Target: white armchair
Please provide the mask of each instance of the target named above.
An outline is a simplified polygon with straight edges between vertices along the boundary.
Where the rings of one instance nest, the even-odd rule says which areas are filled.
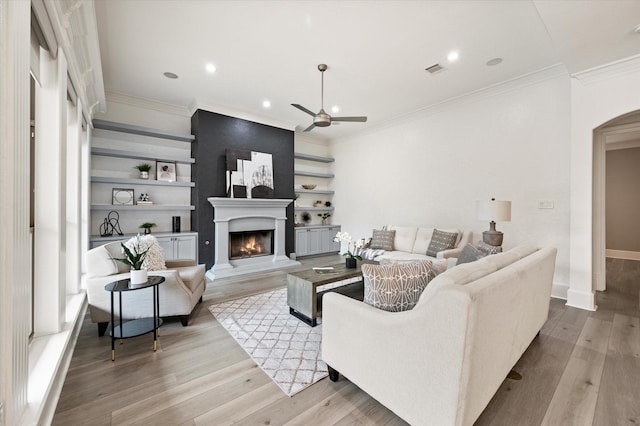
[[[167,270],[149,271],[149,275],[156,275],[165,277],[165,282],[159,286],[160,312],[160,317],[180,317],[183,326],[187,326],[191,314],[195,306],[202,301],[202,296],[206,287],[205,272],[205,265],[196,265],[193,260],[166,260]],[[113,261],[117,257],[122,257],[120,242],[113,242],[91,249],[86,253],[87,273],[86,286],[90,315],[93,323],[98,323],[98,331],[100,336],[104,335],[110,319],[110,294],[103,287],[110,282],[129,278],[129,267],[121,262]],[[132,292],[126,292],[122,294],[122,319],[125,320],[153,316],[152,293],[152,288]],[[120,319],[118,303],[114,307],[114,315]]]

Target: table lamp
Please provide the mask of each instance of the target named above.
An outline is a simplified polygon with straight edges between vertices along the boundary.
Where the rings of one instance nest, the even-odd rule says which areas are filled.
[[[499,201],[493,198],[490,200],[478,200],[476,203],[476,212],[478,220],[490,220],[490,229],[483,232],[483,240],[484,242],[493,246],[501,246],[503,239],[503,233],[495,229],[496,221],[511,221],[511,201]]]

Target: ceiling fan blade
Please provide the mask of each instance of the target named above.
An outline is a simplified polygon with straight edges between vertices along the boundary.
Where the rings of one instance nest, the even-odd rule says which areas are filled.
[[[317,114],[298,104],[291,104],[291,105],[304,112],[312,116],[314,116]]]
[[[316,127],[315,123],[312,124],[303,131],[303,132],[307,132],[311,131],[314,127]]]
[[[332,116],[331,121],[354,122],[366,122],[368,117],[364,116],[354,116],[352,117],[333,117]]]

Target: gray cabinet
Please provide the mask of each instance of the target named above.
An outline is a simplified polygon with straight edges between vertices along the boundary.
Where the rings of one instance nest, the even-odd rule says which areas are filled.
[[[333,241],[335,234],[341,230],[340,226],[313,226],[309,227],[296,228],[296,256],[298,257],[336,252],[340,251],[340,244]]]
[[[165,260],[182,259],[192,259],[197,261],[197,234],[195,235],[178,235],[162,237],[157,237],[158,242],[163,249]]]

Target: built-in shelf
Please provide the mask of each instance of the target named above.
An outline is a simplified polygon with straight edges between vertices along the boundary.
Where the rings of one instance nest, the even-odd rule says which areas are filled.
[[[126,210],[127,211],[149,211],[156,210],[154,211],[169,210],[177,211],[180,210],[195,210],[195,206],[191,205],[171,205],[165,204],[143,205],[124,205],[102,204],[91,204],[91,210],[96,211]]]
[[[314,177],[321,178],[334,178],[334,174],[330,173],[322,173],[303,171],[299,170],[295,170],[294,173],[295,175],[300,176]]]
[[[319,156],[309,154],[301,153],[294,153],[294,157],[297,159],[319,162],[328,163],[333,162],[336,160],[334,158]]]
[[[194,164],[196,159],[190,158],[162,157],[154,157],[148,153],[127,151],[102,148],[91,148],[91,155],[96,155],[113,157],[135,159],[139,159],[151,161],[172,162],[187,164]]]
[[[335,191],[331,190],[319,190],[315,189],[311,190],[305,189],[295,189],[295,192],[298,193],[308,193],[323,194],[332,195],[336,192]]]
[[[195,182],[184,182],[180,181],[174,182],[154,180],[137,179],[129,178],[119,178],[111,177],[95,176],[91,176],[91,182],[98,183],[108,183],[121,184],[134,185],[157,186],[182,187],[195,187]]]
[[[127,240],[138,235],[138,234],[127,233],[120,236],[116,234],[111,236],[107,236],[103,237],[99,235],[90,235],[90,242],[103,242],[105,243],[113,241],[118,241]],[[186,231],[174,233],[172,232],[153,232],[150,234],[157,238],[168,237],[176,237],[193,236],[197,236],[198,232]],[[143,236],[143,232],[138,233]]]
[[[295,207],[295,211],[333,211],[334,209],[334,207],[307,207],[301,206],[303,207],[297,206],[299,207]]]
[[[195,136],[175,133],[128,124],[114,122],[98,119],[93,119],[92,122],[94,128],[140,135],[186,142],[192,142],[195,140]]]

